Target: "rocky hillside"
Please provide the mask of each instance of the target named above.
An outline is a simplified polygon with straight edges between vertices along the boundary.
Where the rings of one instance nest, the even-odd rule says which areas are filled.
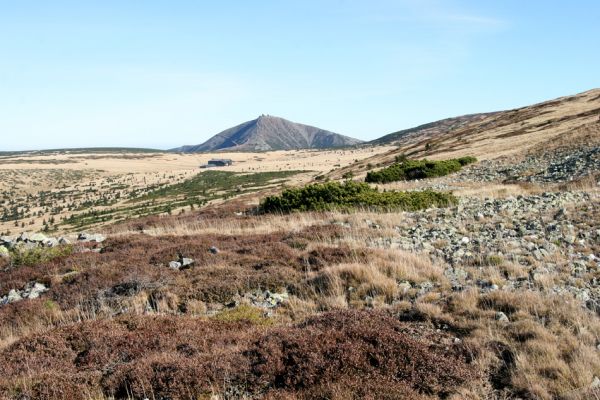
[[[292,122],[285,119],[267,115],[263,115],[254,120],[246,122],[221,132],[202,144],[198,145],[184,146],[170,150],[172,151],[189,153],[197,152],[223,150],[252,151],[306,149],[318,149],[351,146],[362,142],[356,139],[311,126]]]
[[[394,162],[395,158],[400,155],[412,158],[448,159],[467,155],[474,156],[481,160],[499,160],[508,165],[524,163],[528,157],[539,155],[546,160],[547,165],[550,158],[555,158],[554,152],[559,151],[565,157],[554,162],[577,163],[574,159],[566,160],[573,151],[583,154],[585,158],[595,157],[594,147],[600,145],[600,89],[595,89],[575,95],[563,97],[545,102],[511,110],[488,114],[480,114],[435,122],[413,130],[404,131],[377,139],[386,141],[390,139],[399,147],[386,153],[371,157],[346,168],[336,170],[327,176],[336,179],[349,172],[358,177],[374,166],[384,166]]]

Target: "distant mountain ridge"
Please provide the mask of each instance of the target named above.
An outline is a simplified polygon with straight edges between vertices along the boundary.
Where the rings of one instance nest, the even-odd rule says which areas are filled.
[[[267,115],[263,115],[254,120],[248,121],[219,133],[204,143],[197,145],[189,145],[171,149],[171,151],[189,153],[221,150],[244,151],[285,150],[298,149],[318,149],[350,146],[362,143],[360,140],[315,127],[289,121],[282,118]]]

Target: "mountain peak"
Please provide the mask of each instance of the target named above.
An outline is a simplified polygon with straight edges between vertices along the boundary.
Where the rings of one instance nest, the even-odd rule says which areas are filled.
[[[329,148],[349,146],[361,143],[359,140],[311,126],[293,122],[282,118],[263,114],[254,120],[248,121],[219,133],[201,145],[179,147],[171,151],[194,152],[224,150],[254,151],[299,149],[312,148]]]

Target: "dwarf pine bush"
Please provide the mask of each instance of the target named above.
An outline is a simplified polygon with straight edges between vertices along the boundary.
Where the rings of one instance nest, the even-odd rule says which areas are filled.
[[[300,188],[292,188],[284,190],[281,195],[271,196],[264,199],[260,206],[260,210],[267,213],[272,212],[314,211],[345,210],[360,208],[380,210],[398,210],[413,211],[433,207],[444,207],[458,203],[456,197],[449,193],[436,192],[429,190],[423,191],[403,192],[393,191],[381,192],[365,183],[359,183],[351,181],[347,181],[343,183],[335,182],[329,182],[321,184],[313,184]]]
[[[381,170],[368,172],[364,181],[374,183],[387,183],[396,181],[422,179],[443,176],[459,171],[464,166],[477,161],[475,157],[468,156],[454,159],[435,161],[426,159],[420,160],[407,160],[401,161]]]

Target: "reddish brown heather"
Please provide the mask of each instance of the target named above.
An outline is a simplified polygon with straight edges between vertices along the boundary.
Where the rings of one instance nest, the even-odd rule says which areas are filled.
[[[303,323],[287,327],[260,328],[245,322],[229,323],[171,316],[125,316],[112,320],[100,320],[59,328],[23,339],[0,352],[4,370],[0,380],[0,392],[5,398],[68,399],[85,399],[95,394],[115,397],[188,399],[216,393],[232,396],[253,395],[268,398],[316,399],[321,398],[390,398],[422,399],[445,397],[478,377],[470,365],[466,349],[458,345],[447,345],[425,339],[441,333],[423,332],[422,339],[415,338],[413,327],[379,311],[338,311],[310,319]]]
[[[345,247],[331,249],[322,247],[317,251],[307,249],[297,243],[307,243],[317,237],[332,239],[340,232],[329,227],[312,227],[296,235],[274,234],[231,236],[201,235],[178,237],[154,237],[141,234],[112,238],[106,242],[102,253],[78,253],[39,265],[0,269],[0,294],[6,294],[10,289],[23,287],[29,282],[36,281],[50,286],[50,292],[43,297],[56,302],[63,311],[82,304],[93,308],[100,297],[119,295],[124,285],[129,287],[128,295],[142,291],[153,292],[168,292],[181,298],[182,302],[192,299],[208,302],[227,302],[235,295],[254,289],[267,289],[276,290],[298,284],[304,276],[303,272],[308,268],[317,269],[324,265],[367,259],[370,250],[353,251]],[[177,259],[179,255],[192,258],[196,261],[195,268],[184,271],[175,271],[168,268],[168,262]],[[0,311],[0,322],[11,324],[17,311],[3,307]],[[221,251],[216,256],[207,250],[216,244]],[[20,308],[21,304],[14,304],[9,308]],[[11,318],[3,317],[7,312]]]

